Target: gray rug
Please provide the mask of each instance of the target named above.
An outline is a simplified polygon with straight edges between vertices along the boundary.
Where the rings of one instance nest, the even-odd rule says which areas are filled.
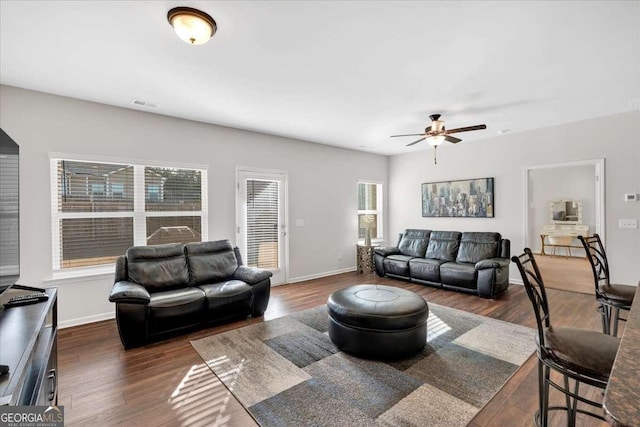
[[[535,349],[534,330],[430,303],[427,344],[421,352],[410,358],[389,363],[361,359],[339,351],[328,338],[326,305],[291,315],[194,341],[192,345],[211,369],[258,421],[263,426],[465,426],[529,357]]]

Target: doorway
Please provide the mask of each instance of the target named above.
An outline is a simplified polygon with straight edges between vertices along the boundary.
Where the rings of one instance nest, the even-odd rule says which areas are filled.
[[[271,281],[272,285],[276,285],[286,283],[288,279],[288,262],[287,249],[288,245],[287,226],[287,202],[288,182],[287,173],[283,171],[277,171],[238,167],[236,171],[236,206],[237,240],[245,265],[270,270],[273,274]]]
[[[604,243],[605,237],[605,204],[604,159],[588,160],[526,167],[524,171],[524,244],[540,256],[536,256],[546,287],[583,293],[594,294],[594,284],[590,266],[579,241],[575,238],[578,234],[599,234]],[[557,228],[562,222],[555,221],[560,218],[553,217],[552,207],[557,200],[574,201],[580,206],[580,225],[589,227],[587,233],[583,231],[575,233],[570,243],[566,242],[554,246],[550,238],[545,236],[544,229],[555,223]],[[563,229],[572,226],[561,225]],[[545,242],[551,246],[542,246]]]

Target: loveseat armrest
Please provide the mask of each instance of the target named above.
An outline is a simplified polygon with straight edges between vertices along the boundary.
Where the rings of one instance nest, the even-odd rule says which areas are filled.
[[[257,268],[253,268],[245,266],[239,266],[235,271],[232,278],[236,280],[240,280],[245,282],[250,285],[256,284],[264,280],[269,278],[273,275],[271,271],[266,270]]]
[[[139,284],[123,280],[115,283],[112,288],[109,298],[110,302],[120,303],[141,304],[148,304],[150,301],[150,295],[146,288]]]
[[[510,260],[503,258],[488,258],[490,259],[479,260],[475,265],[475,270],[479,270],[491,268],[504,268],[509,266]]]
[[[386,257],[390,255],[400,254],[401,253],[398,247],[377,247],[375,248],[374,249],[374,253],[380,255],[384,257]]]

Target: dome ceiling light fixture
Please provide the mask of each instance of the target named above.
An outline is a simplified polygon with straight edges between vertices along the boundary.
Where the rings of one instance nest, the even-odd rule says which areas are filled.
[[[213,18],[206,13],[196,9],[187,7],[177,7],[168,11],[167,18],[170,23],[179,37],[186,42],[192,45],[200,45],[205,43],[217,32],[217,25]]]

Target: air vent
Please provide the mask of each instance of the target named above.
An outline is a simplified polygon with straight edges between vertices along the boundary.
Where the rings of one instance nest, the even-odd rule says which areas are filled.
[[[138,106],[150,108],[157,108],[158,106],[158,104],[153,103],[140,100],[136,99],[133,99],[131,103]]]

